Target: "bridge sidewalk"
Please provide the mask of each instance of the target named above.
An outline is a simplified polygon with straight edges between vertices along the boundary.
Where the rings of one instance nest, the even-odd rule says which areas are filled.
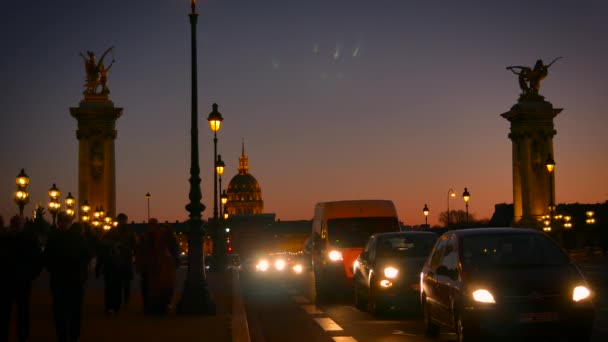
[[[164,317],[159,317],[143,315],[141,299],[138,284],[138,277],[134,278],[133,286],[132,299],[127,308],[114,316],[105,315],[103,303],[103,288],[101,280],[95,279],[90,279],[87,284],[83,306],[81,330],[81,342],[90,342],[155,341],[202,341],[225,342],[232,341],[231,322],[233,308],[232,287],[233,280],[230,271],[222,274],[208,273],[207,278],[210,295],[216,306],[216,315],[210,315],[191,316],[177,315],[174,311]],[[34,285],[32,292],[30,342],[54,341],[56,338],[51,308],[52,300],[48,286],[48,275],[44,272]],[[177,292],[181,291],[186,270],[181,268],[178,272],[178,281]],[[14,324],[12,328],[11,341],[15,339]],[[179,292],[174,299],[175,304],[179,298]]]

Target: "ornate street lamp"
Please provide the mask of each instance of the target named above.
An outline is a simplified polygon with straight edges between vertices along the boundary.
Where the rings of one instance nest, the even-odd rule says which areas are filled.
[[[198,15],[196,11],[196,1],[192,0],[189,18],[191,29],[191,145],[191,155],[189,201],[185,208],[189,212],[188,249],[188,270],[181,298],[177,306],[177,312],[181,314],[215,314],[215,307],[210,297],[204,268],[203,233],[201,213],[206,208],[201,202],[202,196],[200,186],[200,171],[198,153],[197,84],[197,76],[196,63],[197,59],[196,48],[196,26]]]
[[[151,221],[150,220],[150,198],[151,196],[149,192],[148,191],[145,195],[145,197],[147,200],[147,222]]]
[[[450,188],[447,193],[447,216],[446,229],[450,230],[449,229],[450,219],[450,209],[449,207],[450,197],[455,197],[456,194],[455,193],[452,188]]]
[[[218,174],[219,191],[220,195],[222,192],[222,176],[224,172],[225,167],[225,163],[223,161],[221,157],[221,155],[217,155],[217,157],[215,165],[217,176]],[[226,204],[225,203],[222,198],[221,194],[220,197],[219,213],[222,213],[222,204]]]
[[[61,207],[61,203],[57,201],[61,193],[60,192],[55,183],[54,182],[52,188],[48,191],[49,199],[50,197],[49,206],[49,212],[51,213],[52,217],[52,224],[55,225],[56,223],[56,217]]]
[[[228,200],[228,196],[227,195],[226,190],[223,190],[222,194],[220,195],[221,203],[223,207],[223,212],[227,212],[225,206]]]
[[[423,209],[423,213],[425,217],[425,226],[428,226],[428,222],[429,208],[428,209],[427,204],[425,204]]]
[[[67,194],[65,201],[66,207],[66,214],[71,218],[73,218],[75,216],[75,212],[74,208],[75,204],[75,199],[71,194],[71,192],[68,192],[68,196]]]
[[[90,217],[89,215],[91,208],[87,200],[85,200],[83,204],[82,204],[80,208],[81,210],[81,220],[84,222],[88,222],[90,221]]]
[[[554,181],[553,179],[554,175],[555,163],[550,153],[547,160],[545,164],[549,175],[549,206],[550,226],[548,227],[553,227],[554,204],[553,185]]]
[[[214,168],[213,172],[214,176],[214,187],[213,210],[213,218],[212,227],[213,235],[215,235],[214,245],[220,247],[221,245],[221,234],[219,226],[218,211],[218,174],[219,169],[217,165],[218,158],[217,151],[217,133],[220,129],[223,118],[218,110],[218,106],[215,102],[212,106],[212,112],[209,114],[207,119],[210,127],[214,134]],[[219,265],[223,265],[222,260],[222,254],[220,248],[214,248],[214,260],[218,271],[223,268]],[[223,167],[221,169],[223,173]]]
[[[463,194],[462,194],[466,209],[466,222],[468,225],[469,221],[468,208],[468,203],[470,199],[470,194],[465,186],[464,190]]]
[[[29,185],[30,179],[25,173],[23,168],[17,176],[16,179],[17,190],[15,194],[15,198],[14,199],[19,208],[20,217],[23,217],[23,213],[24,207],[29,201],[29,194],[27,190],[27,186]]]

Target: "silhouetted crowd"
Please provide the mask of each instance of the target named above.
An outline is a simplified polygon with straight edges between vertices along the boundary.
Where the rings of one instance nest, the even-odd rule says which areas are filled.
[[[144,314],[155,315],[165,315],[169,313],[176,284],[176,270],[178,266],[178,244],[174,233],[169,225],[160,225],[156,219],[150,219],[145,233],[139,239],[129,227],[126,214],[119,214],[116,219],[117,225],[103,232],[79,222],[72,223],[72,218],[64,213],[60,213],[46,235],[42,236],[36,222],[17,216],[12,217],[6,229],[0,217],[0,333],[0,342],[8,341],[11,330],[11,316],[15,305],[17,341],[29,341],[30,300],[33,281],[44,271],[48,272],[50,290],[52,298],[52,314],[58,342],[79,342],[83,300],[87,280],[90,274],[103,278],[104,288],[104,307],[107,315],[115,316],[130,303],[134,266],[141,279],[141,292]]]

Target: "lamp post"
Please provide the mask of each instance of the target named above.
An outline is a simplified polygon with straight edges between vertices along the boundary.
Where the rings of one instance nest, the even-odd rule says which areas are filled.
[[[67,194],[65,201],[66,207],[66,214],[71,218],[73,218],[75,216],[75,212],[74,208],[76,200],[75,199],[71,194],[71,192],[68,192],[68,196]]]
[[[553,226],[554,206],[553,183],[553,174],[555,167],[555,163],[550,153],[546,162],[546,168],[548,172],[549,176],[549,217],[550,224],[549,228]]]
[[[423,213],[425,217],[425,226],[428,226],[428,222],[429,208],[428,209],[426,202],[423,209]]]
[[[150,220],[150,198],[151,196],[149,192],[148,191],[145,195],[145,197],[147,200],[147,222],[151,221]]]
[[[55,183],[53,183],[52,188],[48,191],[49,199],[50,197],[49,206],[49,212],[51,213],[52,217],[52,224],[55,225],[56,223],[56,217],[61,207],[61,205],[58,201],[59,195],[60,197],[60,192]]]
[[[15,194],[15,198],[14,199],[19,208],[20,217],[23,217],[23,213],[24,207],[29,201],[29,194],[27,191],[27,187],[31,179],[25,174],[24,169],[21,169],[20,173],[17,175],[16,180],[17,190]]]
[[[223,269],[221,247],[221,238],[222,234],[219,227],[218,206],[218,171],[217,162],[218,158],[217,151],[217,133],[220,129],[223,119],[218,110],[218,106],[215,102],[212,106],[212,110],[207,119],[210,127],[214,134],[213,142],[214,144],[214,168],[213,173],[214,177],[213,179],[214,185],[213,208],[212,231],[215,237],[214,244],[217,248],[213,248],[214,262],[216,267],[214,268],[217,272]]]
[[[81,210],[81,217],[80,215],[81,221],[86,222],[88,223],[90,220],[89,211],[90,213],[91,208],[88,202],[88,200],[85,200],[81,206],[80,208]]]
[[[469,221],[468,208],[468,203],[470,199],[470,194],[465,186],[464,190],[463,194],[462,194],[466,209],[466,222],[468,225]]]
[[[210,297],[204,268],[203,233],[201,213],[206,208],[201,202],[202,196],[200,186],[201,180],[199,176],[200,172],[198,152],[197,88],[196,51],[196,26],[198,15],[196,11],[196,0],[192,0],[189,18],[191,29],[191,155],[189,201],[185,208],[189,212],[188,251],[188,270],[181,298],[177,306],[177,312],[181,314],[215,314],[215,308]]]
[[[228,200],[228,196],[227,195],[226,190],[223,190],[221,195],[220,196],[221,203],[223,207],[223,208],[222,212],[227,214],[227,210],[226,210],[225,206]]]
[[[447,193],[447,216],[446,229],[450,230],[449,229],[450,219],[450,210],[449,205],[450,197],[455,197],[455,193],[452,188],[450,188]]]
[[[218,155],[215,163],[216,173],[218,174],[218,178],[220,198],[219,213],[222,213],[222,204],[225,204],[222,197],[222,175],[224,171],[225,167],[225,163],[223,161],[221,157],[221,155]]]

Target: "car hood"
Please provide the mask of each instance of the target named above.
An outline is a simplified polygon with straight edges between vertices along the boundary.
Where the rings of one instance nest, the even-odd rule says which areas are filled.
[[[381,269],[391,266],[397,268],[401,274],[416,275],[414,276],[419,277],[422,268],[426,260],[426,257],[409,257],[405,258],[378,258],[376,264],[376,268]]]
[[[539,266],[522,268],[508,267],[480,271],[466,272],[463,275],[469,291],[473,291],[477,288],[483,288],[488,290],[497,295],[505,297],[514,297],[536,295],[546,296],[563,295],[570,294],[575,286],[582,285],[587,285],[585,280],[575,265],[571,264],[563,264],[565,265],[547,266]]]

